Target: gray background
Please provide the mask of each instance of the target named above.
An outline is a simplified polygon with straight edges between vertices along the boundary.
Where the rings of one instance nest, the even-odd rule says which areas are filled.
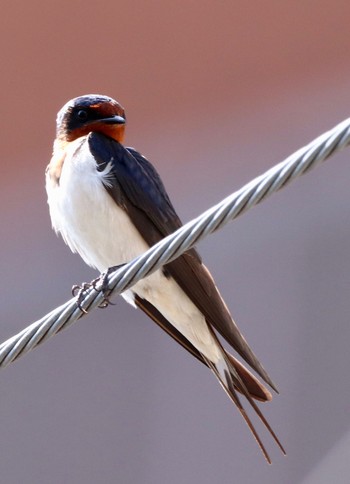
[[[320,167],[200,244],[199,249],[245,335],[277,383],[281,393],[262,409],[288,450],[288,457],[282,457],[265,431],[257,424],[274,461],[272,466],[266,465],[245,425],[212,376],[140,313],[118,298],[116,307],[92,312],[88,317],[0,373],[0,483],[121,483],[125,484],[222,483],[348,483],[349,469],[349,331],[350,288],[349,149]],[[0,194],[1,342],[69,298],[71,286],[96,275],[51,232],[44,188],[44,169],[50,157],[57,110],[72,97],[93,91],[116,97],[126,108],[129,123],[127,140],[155,163],[183,220],[187,221],[349,115],[349,2],[240,1],[111,1],[91,2],[71,1],[4,2],[1,11],[1,137]]]

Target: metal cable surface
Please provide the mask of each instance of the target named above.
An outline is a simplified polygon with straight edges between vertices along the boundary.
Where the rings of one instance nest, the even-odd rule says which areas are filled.
[[[139,280],[158,269],[166,263],[176,258],[211,233],[220,228],[295,179],[346,146],[350,143],[350,119],[347,119],[319,137],[240,189],[175,232],[158,243],[141,256],[111,273],[108,279],[108,288],[115,294],[119,294],[134,284]],[[77,306],[75,297],[23,330],[0,345],[0,367],[4,367],[25,354],[54,335],[62,329],[69,326],[85,315]],[[86,291],[81,305],[87,312],[101,304],[104,298],[101,292],[91,288]]]

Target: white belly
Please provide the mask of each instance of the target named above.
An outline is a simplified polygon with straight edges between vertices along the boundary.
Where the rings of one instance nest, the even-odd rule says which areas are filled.
[[[146,251],[149,247],[131,222],[129,216],[113,201],[101,182],[108,177],[108,166],[104,172],[96,171],[96,162],[90,153],[86,137],[73,142],[65,159],[59,183],[54,186],[48,179],[46,185],[52,225],[56,232],[60,233],[73,252],[79,253],[86,263],[102,272],[109,267],[127,262]],[[148,301],[160,311],[198,350],[215,363],[220,359],[220,351],[209,330],[202,314],[172,278],[166,278],[160,270],[148,277],[143,279],[133,286],[132,291]],[[132,292],[127,290],[123,295],[128,302],[133,302]],[[79,156],[73,156],[78,149]]]

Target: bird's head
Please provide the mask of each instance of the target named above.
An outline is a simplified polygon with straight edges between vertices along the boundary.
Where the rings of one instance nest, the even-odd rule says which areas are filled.
[[[90,94],[75,98],[66,103],[58,113],[57,118],[57,139],[64,142],[69,142],[93,132],[97,132],[102,133],[120,142],[123,142],[126,119],[123,107],[115,100],[107,96]]]

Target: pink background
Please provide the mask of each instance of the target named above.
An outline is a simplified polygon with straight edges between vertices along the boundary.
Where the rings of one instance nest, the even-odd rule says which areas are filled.
[[[208,372],[140,313],[117,298],[117,306],[95,312],[0,373],[0,480],[6,484],[63,483],[144,484],[206,483],[347,483],[350,470],[349,299],[350,278],[349,149],[313,171],[198,246],[238,324],[279,387],[281,394],[262,409],[288,450],[288,457],[281,456],[266,432],[260,431],[275,463],[267,466],[241,418]],[[117,98],[128,111],[128,144],[143,152],[156,166],[182,219],[186,222],[349,115],[349,2],[241,1],[59,1],[4,2],[1,9],[1,109],[0,198],[1,342],[69,298],[71,286],[96,275],[51,232],[44,188],[44,170],[51,154],[56,112],[68,99],[92,91]]]

